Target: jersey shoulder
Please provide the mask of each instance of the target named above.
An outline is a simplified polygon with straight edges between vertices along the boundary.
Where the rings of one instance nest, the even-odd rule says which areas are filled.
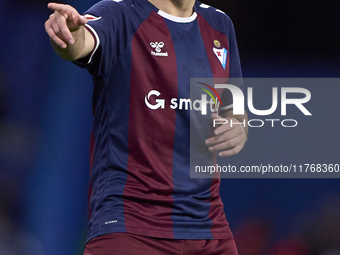
[[[197,13],[201,15],[213,28],[220,32],[229,35],[227,34],[233,33],[234,29],[234,27],[232,21],[228,15],[224,12],[218,9],[203,3],[196,1],[195,5],[195,9]]]
[[[102,0],[93,5],[86,13],[92,13],[90,12],[109,14],[116,14],[116,13],[129,11],[131,8],[128,7],[132,6],[131,1],[132,0]]]
[[[117,20],[126,20],[133,19],[137,17],[139,18],[146,17],[153,11],[150,4],[146,4],[144,1],[130,0],[102,0],[94,5],[88,10],[84,14],[100,17],[105,17]]]

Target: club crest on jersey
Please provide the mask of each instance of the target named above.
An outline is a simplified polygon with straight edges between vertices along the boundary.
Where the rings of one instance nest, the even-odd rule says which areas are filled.
[[[227,56],[228,51],[225,48],[221,49],[213,48],[213,50],[216,56],[222,65],[222,67],[225,69],[226,68]]]
[[[84,17],[89,21],[96,21],[101,19],[101,17],[96,17],[92,15],[88,14],[84,15]]]
[[[214,43],[215,47],[220,48],[221,47],[221,43],[217,40],[214,40]]]
[[[168,52],[162,52],[162,49],[164,46],[165,45],[164,42],[151,42],[150,45],[153,49],[157,52],[151,51],[151,55],[156,56],[163,56],[167,57],[168,56]]]

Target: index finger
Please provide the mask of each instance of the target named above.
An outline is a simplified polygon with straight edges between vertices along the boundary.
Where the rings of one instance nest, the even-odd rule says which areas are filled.
[[[61,13],[65,13],[69,14],[71,10],[70,9],[70,8],[74,8],[68,5],[55,3],[50,3],[46,6],[50,9],[54,11],[60,12]]]
[[[54,11],[58,11],[62,10],[62,4],[54,3],[48,3],[47,7],[52,10]]]

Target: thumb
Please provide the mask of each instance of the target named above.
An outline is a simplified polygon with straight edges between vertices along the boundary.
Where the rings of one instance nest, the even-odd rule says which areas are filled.
[[[72,12],[68,19],[68,26],[72,32],[73,31],[77,30],[82,26],[83,26],[87,23],[87,19],[86,18],[75,11],[76,12]]]
[[[83,15],[78,15],[78,16],[75,21],[75,22],[78,26],[82,26],[86,24],[87,24],[87,20],[86,17],[82,16]]]

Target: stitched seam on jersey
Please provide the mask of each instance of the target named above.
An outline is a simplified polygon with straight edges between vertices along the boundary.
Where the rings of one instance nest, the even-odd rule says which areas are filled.
[[[107,166],[109,166],[110,160],[110,153],[107,153],[106,160],[107,161],[105,166],[106,170],[105,174],[105,183],[103,188],[102,193],[100,196],[101,200],[101,204],[103,205],[105,190],[107,189],[108,177],[109,172]],[[101,211],[100,209],[99,225],[99,229],[100,227],[103,216],[103,211],[105,208],[105,206],[102,206]],[[106,151],[110,152],[109,148],[110,142],[111,140],[108,138],[107,137],[108,141],[106,147]],[[103,128],[101,125],[100,132],[102,134],[103,134],[102,129]],[[106,87],[106,86],[102,86],[103,90],[107,88]],[[106,107],[105,110],[104,114],[106,114]],[[107,101],[106,96],[105,97],[105,101]],[[105,95],[108,95],[108,93],[105,93]],[[108,121],[108,125],[110,124]],[[102,92],[103,93],[105,91],[102,91]],[[104,171],[103,169],[102,171]]]

